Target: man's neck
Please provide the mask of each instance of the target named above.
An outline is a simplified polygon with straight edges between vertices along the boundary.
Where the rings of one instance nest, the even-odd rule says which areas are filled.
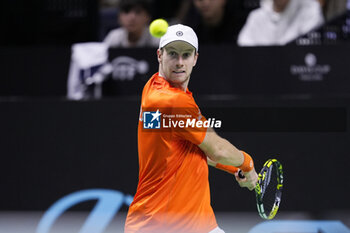
[[[172,87],[176,88],[185,92],[187,91],[188,82],[179,84],[175,84],[167,80],[167,79],[159,70],[159,75],[157,75],[165,79],[170,85]]]

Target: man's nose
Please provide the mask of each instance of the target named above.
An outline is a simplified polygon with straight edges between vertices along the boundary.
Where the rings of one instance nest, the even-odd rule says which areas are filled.
[[[178,67],[182,67],[184,63],[183,59],[180,55],[177,60],[177,65]]]

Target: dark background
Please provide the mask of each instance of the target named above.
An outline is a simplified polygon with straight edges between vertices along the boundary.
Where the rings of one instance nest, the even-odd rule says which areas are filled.
[[[2,146],[2,167],[0,171],[2,190],[0,205],[3,210],[44,210],[61,197],[78,190],[93,188],[107,188],[119,190],[125,193],[135,194],[138,170],[137,153],[137,140],[136,136],[139,106],[139,99],[121,98],[101,101],[90,101],[76,102],[56,100],[4,101],[0,103],[1,112],[0,121],[0,139]],[[285,175],[285,186],[281,210],[308,211],[319,213],[329,210],[344,210],[350,208],[347,201],[349,185],[347,181],[348,173],[347,168],[348,158],[347,147],[350,141],[348,129],[349,115],[349,100],[276,100],[272,102],[263,100],[248,100],[214,101],[199,97],[198,102],[203,108],[204,115],[207,105],[212,112],[217,104],[221,106],[218,110],[225,108],[227,117],[235,118],[244,107],[245,112],[257,113],[235,122],[239,129],[229,126],[223,120],[223,131],[219,134],[228,139],[238,147],[249,152],[254,158],[258,170],[268,158],[276,158],[283,163]],[[238,187],[232,175],[210,168],[210,180],[213,208],[218,211],[255,210],[254,194]],[[273,107],[275,118],[265,118],[267,129],[263,125],[254,130],[249,126],[256,121],[261,122],[261,114]],[[298,132],[288,126],[295,123],[294,115],[285,115],[286,111],[305,114],[305,120],[298,119]],[[310,127],[308,123],[310,117],[315,117],[311,109],[325,113],[315,118],[316,124]]]
[[[253,98],[258,99],[265,96],[270,96],[278,98],[348,98],[350,93],[349,64],[349,56],[350,44],[336,44],[338,45],[308,46],[302,46],[290,45],[282,47],[266,47],[240,48],[233,45],[223,45],[219,46],[203,45],[200,50],[199,60],[193,71],[189,88],[198,96],[215,95],[211,98]],[[52,97],[59,98],[66,96],[67,82],[70,63],[71,50],[70,46],[31,46],[21,47],[8,46],[0,48],[1,79],[0,92],[0,97],[48,98]],[[145,48],[141,49],[110,49],[110,61],[119,56],[128,56],[140,60],[146,60],[149,64],[149,72],[144,75],[138,75],[132,82],[124,81],[118,81],[109,84],[109,78],[106,82],[109,86],[105,88],[105,96],[113,97],[124,96],[136,96],[141,94],[143,86],[150,76],[159,70],[155,48]],[[310,53],[315,54],[317,61],[316,66],[330,65],[330,72],[324,74],[322,81],[301,81],[297,75],[292,75],[290,70],[292,65],[306,67],[305,56]],[[214,97],[218,94],[222,97]]]

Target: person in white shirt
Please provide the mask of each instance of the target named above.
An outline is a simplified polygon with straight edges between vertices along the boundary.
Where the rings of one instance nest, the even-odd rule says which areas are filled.
[[[261,46],[284,45],[320,26],[325,22],[320,4],[317,0],[261,0],[261,7],[255,10],[250,13],[246,22],[239,34],[237,42],[239,46]]]
[[[120,27],[109,32],[105,38],[103,42],[109,47],[116,48],[125,48],[148,47],[158,47],[159,43],[159,39],[151,36],[148,29],[151,18],[151,13],[152,5],[149,0],[121,0],[119,6],[119,19]]]

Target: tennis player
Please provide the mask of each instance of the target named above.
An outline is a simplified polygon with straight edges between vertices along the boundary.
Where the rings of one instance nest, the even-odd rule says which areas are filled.
[[[242,187],[246,187],[250,190],[254,189],[257,181],[257,177],[252,158],[246,153],[239,150],[229,142],[216,134],[212,128],[203,128],[200,123],[190,127],[181,127],[173,125],[172,129],[149,129],[145,126],[146,114],[152,114],[152,121],[156,122],[161,116],[169,122],[175,122],[178,115],[182,120],[187,117],[191,120],[204,122],[206,119],[201,114],[191,92],[187,89],[192,70],[198,60],[198,39],[194,31],[190,27],[179,24],[168,27],[167,33],[161,38],[157,55],[159,63],[159,72],[153,75],[144,87],[142,95],[141,108],[138,130],[139,172],[139,180],[136,194],[129,209],[125,225],[125,232],[154,232],[158,233],[173,232],[184,232],[217,233],[224,232],[218,226],[210,202],[210,193],[208,177],[208,164],[235,174],[236,179]],[[244,179],[238,178],[236,166],[246,175]]]

